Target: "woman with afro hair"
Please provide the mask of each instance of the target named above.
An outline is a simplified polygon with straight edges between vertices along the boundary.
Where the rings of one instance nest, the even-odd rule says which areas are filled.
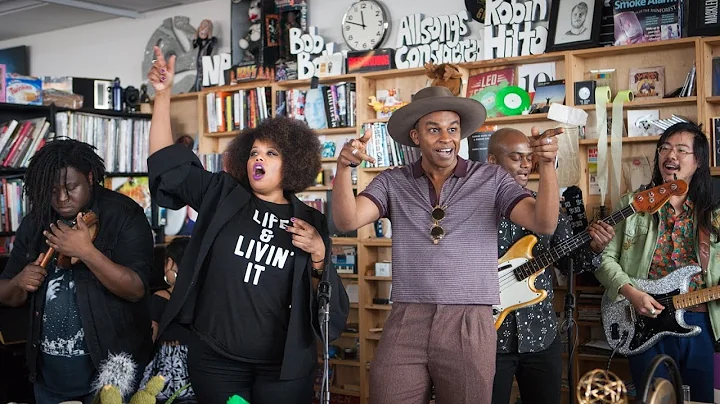
[[[320,169],[320,144],[314,132],[302,122],[284,118],[270,118],[236,136],[225,152],[225,172],[215,173],[206,172],[194,153],[183,145],[173,144],[170,121],[170,97],[173,81],[175,56],[166,61],[156,46],[156,60],[147,75],[156,91],[150,136],[148,166],[152,196],[160,206],[175,209],[188,205],[199,213],[191,239],[179,267],[175,287],[159,327],[159,335],[173,320],[190,328],[195,336],[188,345],[188,368],[191,384],[199,403],[224,403],[235,394],[254,404],[286,403],[311,404],[318,355],[317,340],[321,333],[316,289],[319,282],[327,282],[331,288],[329,336],[332,341],[342,333],[349,309],[348,298],[339,276],[330,264],[330,240],[325,216],[302,202],[294,194],[312,185]]]

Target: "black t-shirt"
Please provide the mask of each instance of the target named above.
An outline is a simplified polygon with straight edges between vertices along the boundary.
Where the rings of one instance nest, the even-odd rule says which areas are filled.
[[[209,252],[207,271],[193,325],[201,338],[220,354],[238,360],[266,363],[278,363],[282,361],[289,319],[294,262],[296,249],[291,242],[291,233],[286,232],[286,227],[291,225],[292,205],[265,202],[253,196],[250,202],[227,223],[219,233]]]
[[[71,396],[83,396],[91,392],[92,381],[96,373],[95,367],[86,346],[84,329],[81,320],[76,297],[75,281],[72,269],[64,269],[58,268],[54,261],[47,267],[48,277],[48,285],[45,298],[45,305],[42,320],[40,367],[40,382],[47,389],[56,393]]]
[[[158,336],[157,342],[162,344],[181,345],[187,345],[192,335],[191,331],[187,328],[173,321],[165,328],[162,334]],[[161,321],[162,316],[168,303],[167,299],[154,293],[151,298],[151,319],[159,324]]]

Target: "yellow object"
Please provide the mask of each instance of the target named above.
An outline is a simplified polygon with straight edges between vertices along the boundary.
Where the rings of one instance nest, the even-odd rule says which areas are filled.
[[[612,372],[599,369],[594,369],[584,374],[579,381],[577,386],[576,397],[579,404],[622,404],[627,403],[627,391],[624,382],[616,375]]]
[[[114,386],[110,385],[105,385],[102,389],[100,393],[100,400],[101,404],[122,404],[122,396],[118,388]]]
[[[135,393],[130,400],[130,404],[152,404],[156,403],[156,398],[157,394],[161,391],[164,385],[165,381],[164,376],[158,375],[150,379],[144,388]]]
[[[621,164],[622,154],[622,136],[624,124],[623,119],[623,106],[625,102],[633,100],[633,93],[628,90],[618,92],[613,101],[612,120],[611,148],[612,164],[612,171],[610,192],[611,206],[619,206],[620,198],[620,183],[622,163]]]
[[[596,88],[595,94],[596,126],[598,137],[598,141],[597,146],[598,150],[597,155],[597,175],[596,179],[600,192],[601,200],[601,206],[605,206],[605,201],[608,189],[608,143],[607,114],[606,105],[611,99],[611,91],[609,87],[605,86],[601,86]]]

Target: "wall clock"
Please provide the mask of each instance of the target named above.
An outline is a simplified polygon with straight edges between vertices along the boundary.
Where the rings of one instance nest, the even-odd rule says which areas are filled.
[[[390,21],[389,14],[383,4],[375,0],[359,0],[352,4],[345,13],[342,20],[342,31],[345,42],[351,50],[358,51],[375,49],[381,45],[389,31]]]

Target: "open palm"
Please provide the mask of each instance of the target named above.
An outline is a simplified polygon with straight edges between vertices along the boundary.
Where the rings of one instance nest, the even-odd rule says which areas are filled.
[[[147,76],[149,80],[156,92],[158,94],[171,91],[173,82],[176,57],[174,54],[166,61],[162,52],[158,46],[154,46],[155,59],[149,71]]]

